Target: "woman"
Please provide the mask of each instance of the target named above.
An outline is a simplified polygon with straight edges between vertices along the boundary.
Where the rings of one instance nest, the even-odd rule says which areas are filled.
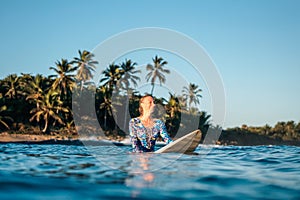
[[[160,135],[164,141],[164,142],[169,143],[172,141],[167,132],[165,125],[161,120],[152,118],[152,114],[154,110],[155,106],[152,96],[146,95],[140,99],[139,103],[139,107],[140,117],[132,118],[129,123],[129,127],[130,135],[131,140],[134,153],[135,152],[153,152],[155,145],[157,139]]]

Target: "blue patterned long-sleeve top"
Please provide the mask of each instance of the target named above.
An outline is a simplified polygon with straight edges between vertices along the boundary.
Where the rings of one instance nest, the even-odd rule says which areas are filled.
[[[158,137],[161,136],[165,143],[169,144],[172,140],[169,136],[166,129],[165,125],[161,120],[157,119],[154,120],[154,126],[150,128],[144,126],[139,118],[132,118],[129,123],[129,125],[130,137],[133,149],[133,152],[153,152],[154,150],[155,144]]]

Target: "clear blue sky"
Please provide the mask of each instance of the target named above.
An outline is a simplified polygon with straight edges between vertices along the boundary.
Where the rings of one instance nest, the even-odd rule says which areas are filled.
[[[130,29],[145,27],[159,27],[171,29],[186,34],[203,46],[215,63],[222,77],[226,92],[226,110],[225,127],[239,126],[243,124],[254,125],[274,125],[277,121],[300,120],[300,86],[299,82],[300,70],[300,0],[218,0],[157,1],[109,0],[105,1],[79,0],[14,0],[6,1],[2,0],[0,8],[0,24],[1,30],[0,44],[1,66],[0,79],[12,73],[30,72],[48,75],[52,73],[49,69],[57,60],[64,58],[71,59],[76,56],[78,49],[92,50],[101,42],[111,36]]]

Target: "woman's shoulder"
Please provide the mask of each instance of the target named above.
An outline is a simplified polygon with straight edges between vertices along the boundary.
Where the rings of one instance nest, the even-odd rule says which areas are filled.
[[[164,124],[164,122],[160,119],[154,119],[153,122],[154,120],[155,124]]]
[[[142,121],[138,118],[140,117],[134,117],[136,118],[131,118],[130,121],[130,123],[140,123]]]
[[[136,118],[132,118],[129,122],[129,126],[132,127],[140,128],[143,127],[143,126],[140,119],[137,117]]]

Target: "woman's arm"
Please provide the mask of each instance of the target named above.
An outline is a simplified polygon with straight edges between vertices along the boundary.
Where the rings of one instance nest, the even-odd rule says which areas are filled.
[[[136,130],[134,124],[134,119],[131,119],[129,123],[129,130],[130,142],[131,140],[133,150],[136,150],[137,148],[137,135]]]
[[[171,142],[172,142],[172,140],[169,136],[167,132],[167,130],[165,124],[160,120],[158,120],[159,125],[160,129],[160,134],[165,143],[167,143],[167,144]]]

